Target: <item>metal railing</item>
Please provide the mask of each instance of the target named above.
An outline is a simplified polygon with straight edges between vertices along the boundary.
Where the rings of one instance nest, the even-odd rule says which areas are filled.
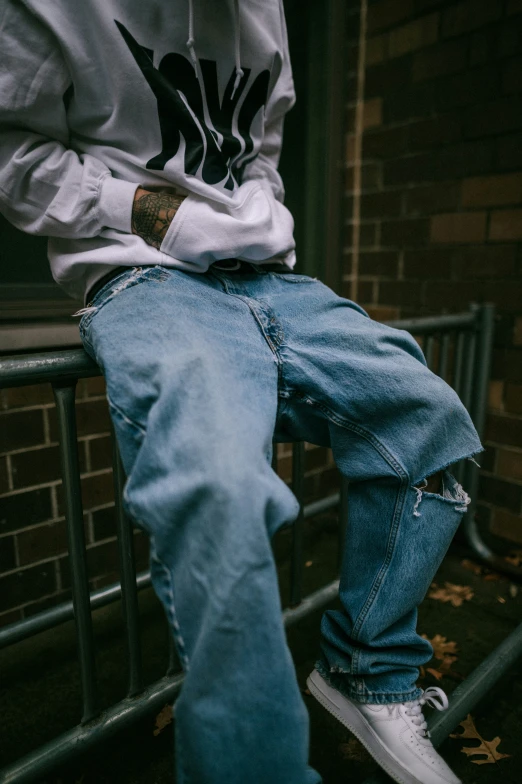
[[[176,671],[173,643],[165,677],[150,685],[144,686],[139,639],[138,591],[150,585],[150,572],[136,574],[132,528],[124,514],[121,502],[124,475],[114,436],[113,467],[120,573],[120,582],[90,593],[86,559],[75,412],[75,389],[78,379],[102,375],[100,369],[81,348],[0,359],[0,388],[51,382],[56,403],[61,455],[63,489],[72,585],[72,600],[0,630],[0,648],[12,645],[75,618],[83,702],[81,721],[78,725],[0,771],[0,783],[5,784],[25,784],[47,774],[94,745],[174,700],[182,684],[183,675]],[[429,366],[455,388],[470,414],[481,437],[484,430],[494,323],[494,307],[472,305],[467,313],[389,322],[391,326],[409,331],[420,338]],[[339,583],[335,580],[314,593],[303,598],[303,548],[304,520],[334,507],[339,508],[339,554],[347,525],[348,481],[340,477],[340,492],[304,506],[304,443],[293,443],[292,489],[300,503],[300,513],[292,528],[290,583],[290,603],[283,613],[284,623],[288,627],[336,597]],[[98,705],[92,611],[120,599],[122,603],[127,649],[127,697],[102,712]],[[522,651],[522,624],[453,693],[449,709],[433,729],[438,743],[458,724]],[[454,472],[473,499],[464,523],[465,535],[474,555],[492,567],[519,579],[522,571],[508,564],[488,548],[478,532],[473,514],[478,484],[478,467],[471,461],[462,461]],[[275,447],[273,466],[277,470],[277,451]]]

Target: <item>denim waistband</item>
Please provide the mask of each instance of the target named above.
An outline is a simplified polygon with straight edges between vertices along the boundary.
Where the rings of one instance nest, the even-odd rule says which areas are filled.
[[[236,259],[225,259],[214,262],[208,269],[214,268],[228,273],[233,272],[251,272],[253,268],[256,270],[260,268],[265,271],[277,272],[283,274],[293,272],[292,268],[283,263],[275,263],[277,262],[256,264]],[[112,279],[133,268],[132,266],[120,266],[113,269],[96,281],[89,291],[86,298],[86,303],[90,303],[101,289]]]

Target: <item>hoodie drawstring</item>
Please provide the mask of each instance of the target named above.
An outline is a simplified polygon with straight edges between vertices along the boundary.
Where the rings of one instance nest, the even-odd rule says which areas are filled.
[[[232,100],[244,75],[240,60],[240,19],[239,0],[234,0],[234,25],[235,71],[235,80],[231,97]],[[186,43],[196,74],[196,78],[199,78],[197,63],[197,57],[195,49],[194,18],[194,0],[189,0],[189,22],[188,39]]]
[[[188,39],[186,45],[189,51],[191,59],[195,69],[196,74],[196,78],[199,78],[197,66],[197,56],[195,50],[194,23],[194,15],[193,0],[189,0],[189,24]]]
[[[232,100],[244,74],[244,72],[241,67],[240,60],[240,19],[239,0],[234,0],[234,18],[235,50],[235,68],[236,76],[231,97]]]

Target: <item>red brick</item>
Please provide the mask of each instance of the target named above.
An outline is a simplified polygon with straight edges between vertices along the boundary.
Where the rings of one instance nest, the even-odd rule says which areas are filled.
[[[104,432],[110,431],[110,421],[107,400],[87,400],[85,401],[79,401],[76,405],[77,432],[79,437]],[[58,431],[56,413],[54,409],[50,411],[50,432],[52,441],[58,441]]]
[[[521,510],[522,504],[522,486],[496,477],[481,474],[479,481],[479,492],[482,499],[496,506],[507,509],[518,514]]]
[[[489,415],[487,419],[486,434],[486,440],[503,445],[510,445],[520,447],[522,446],[522,419],[509,416]]]
[[[517,346],[522,346],[522,316],[515,319],[513,335],[513,344]]]
[[[97,471],[106,468],[112,467],[112,440],[110,436],[104,436],[99,438],[94,438],[89,440],[89,445],[91,460],[91,471]]]
[[[374,98],[364,102],[363,111],[363,128],[366,129],[376,127],[382,124],[382,98]]]
[[[467,58],[467,46],[460,40],[442,43],[416,53],[413,60],[412,73],[413,82],[422,81],[457,72],[466,66]]]
[[[495,509],[491,526],[491,532],[496,535],[514,542],[518,544],[522,544],[522,518],[520,515],[512,514],[506,511],[499,509]]]
[[[469,40],[469,62],[470,66],[480,65],[493,59],[495,59],[497,51],[497,28],[493,27],[486,27],[474,33]]]
[[[426,288],[424,299],[425,306],[431,314],[440,314],[441,312],[454,311],[459,312],[467,309],[470,301],[481,299],[479,296],[479,285],[474,281],[470,281],[465,287],[456,285],[454,281],[432,281]]]
[[[8,574],[0,577],[0,613],[39,598],[43,595],[52,593],[56,588],[54,567],[52,563],[46,563]]]
[[[380,187],[382,182],[382,167],[380,163],[370,163],[362,162],[360,173],[361,179],[361,188],[364,190]],[[346,168],[346,179],[345,183],[348,192],[352,191],[354,187],[354,166]]]
[[[405,191],[405,211],[409,214],[417,214],[424,215],[439,211],[457,207],[459,199],[460,189],[460,182],[446,181],[444,182],[410,188]]]
[[[507,15],[522,14],[522,0],[507,0]]]
[[[15,489],[52,482],[61,478],[61,469],[59,449],[57,446],[53,446],[14,454],[11,457],[13,483]]]
[[[506,388],[505,403],[506,411],[522,414],[522,384],[508,384]]]
[[[388,35],[386,34],[371,37],[366,42],[365,62],[367,67],[380,63],[387,58],[388,52]]]
[[[359,241],[360,247],[373,247],[376,243],[376,234],[377,222],[361,222],[360,226]],[[349,223],[346,227],[346,244],[348,247],[352,246],[353,230],[353,224]]]
[[[522,382],[522,352],[518,349],[514,349],[504,348],[500,349],[494,348],[493,352],[492,373],[492,377],[497,378],[502,378],[509,382],[518,383]]]
[[[67,552],[67,542],[66,525],[64,520],[59,520],[39,526],[33,527],[17,534],[18,547],[21,566],[62,554]]]
[[[34,524],[48,520],[52,517],[52,509],[50,491],[48,487],[41,489],[8,495],[0,498],[0,534],[21,529]]]
[[[491,0],[463,0],[465,1],[452,6],[444,11],[442,19],[442,33],[443,37],[448,37],[458,35],[476,29],[501,17],[502,13],[502,4],[495,2],[491,2]]]
[[[421,285],[410,281],[382,281],[379,287],[379,304],[405,307],[420,306],[422,297],[422,290]]]
[[[99,474],[89,475],[82,477],[81,482],[81,487],[83,507],[84,511],[88,511],[96,507],[105,505],[114,501],[114,495],[112,471],[108,471]],[[58,506],[58,512],[61,517],[65,514],[62,486],[61,484],[56,487]]]
[[[451,213],[436,215],[431,218],[431,229],[430,238],[432,242],[438,243],[479,242],[485,240],[486,228],[486,212],[471,212],[469,213]]]
[[[1,407],[4,409],[23,408],[31,406],[53,403],[54,401],[51,385],[49,383],[45,384],[32,385],[21,387],[17,387],[1,390]]]
[[[109,507],[93,511],[92,513],[94,540],[97,541],[116,536],[116,525],[115,506]]]
[[[381,243],[383,247],[395,246],[406,247],[416,246],[420,244],[425,243],[428,237],[429,223],[427,219],[421,218],[406,219],[391,221],[383,221],[381,229]]]
[[[381,305],[374,305],[366,307],[369,317],[380,322],[386,322],[396,320],[400,317],[400,312],[399,308]]]
[[[512,170],[522,167],[522,133],[518,133],[505,136],[501,136],[496,140],[498,167],[501,171],[503,169]]]
[[[319,447],[305,451],[305,476],[309,471],[314,471],[320,468],[327,467],[330,463],[330,454],[328,449],[323,447]]]
[[[404,256],[404,277],[407,279],[448,279],[451,275],[451,254],[447,250],[437,249],[423,249],[425,250],[405,251]]]
[[[522,209],[504,210],[493,211],[491,215],[489,234],[489,239],[502,241],[518,239],[522,239]]]
[[[16,564],[15,543],[14,536],[7,536],[0,539],[0,573],[10,571],[16,568]]]
[[[516,451],[504,449],[498,449],[497,472],[500,476],[517,480],[522,482],[522,451]]]
[[[375,275],[387,277],[396,277],[398,268],[398,253],[391,251],[376,251],[372,252],[361,253],[359,260],[359,273],[362,275]]]
[[[484,297],[489,301],[496,303],[501,311],[517,313],[520,312],[520,304],[522,301],[522,280],[518,279],[510,281],[504,281],[493,278],[484,285]]]
[[[42,412],[39,408],[34,410],[5,413],[0,414],[0,452],[5,452],[29,446],[35,446],[43,443],[45,439]]]
[[[22,611],[18,609],[16,610],[11,610],[0,614],[0,628],[9,625],[18,621],[22,619]]]
[[[367,28],[369,33],[392,26],[405,19],[409,18],[413,12],[413,0],[382,0],[369,7],[367,18]]]
[[[504,93],[513,93],[522,91],[522,56],[511,60],[505,65],[502,76],[502,89]]]
[[[391,62],[387,61],[371,67],[367,69],[365,79],[365,94],[366,98],[377,97],[381,97],[390,91],[403,89],[409,83],[411,66],[407,58],[402,58]]]
[[[361,200],[361,215],[363,219],[390,217],[397,217],[401,214],[402,191],[381,191],[362,195]]]
[[[469,178],[462,181],[462,205],[470,207],[481,206],[491,206],[505,204],[519,204],[522,200],[522,172],[510,174]]]
[[[431,105],[433,111],[443,113],[459,107],[469,107],[473,104],[483,104],[496,98],[498,94],[498,77],[496,71],[489,65],[480,68],[468,69],[434,83]],[[469,113],[465,113],[465,119],[469,119]]]
[[[406,151],[408,146],[408,126],[401,126],[393,128],[378,129],[365,133],[363,139],[363,155],[364,159],[374,158],[383,159],[395,157]]]
[[[7,458],[0,458],[0,494],[9,492],[9,486],[7,468]]]
[[[418,50],[435,42],[438,37],[439,15],[435,13],[417,19],[391,31],[389,41],[389,55],[391,58],[400,56],[410,52]]]
[[[515,274],[516,255],[517,249],[515,245],[474,245],[453,249],[451,254],[453,273],[454,278],[458,280],[464,280],[472,278],[500,278]],[[506,283],[506,288],[511,284]]]
[[[518,97],[511,96],[471,108],[467,112],[464,124],[464,136],[471,139],[491,135],[497,135],[516,130],[522,127],[522,103]]]
[[[462,124],[460,115],[447,113],[442,116],[423,120],[417,120],[409,126],[409,147],[413,152],[432,148],[441,145],[449,144],[459,141],[461,137],[461,126]]]

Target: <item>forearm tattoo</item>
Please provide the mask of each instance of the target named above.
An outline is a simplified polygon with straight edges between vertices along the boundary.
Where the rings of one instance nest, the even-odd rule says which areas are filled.
[[[140,236],[149,244],[159,249],[167,231],[175,215],[185,196],[162,192],[146,192],[136,198],[133,205],[132,218],[132,232]]]

